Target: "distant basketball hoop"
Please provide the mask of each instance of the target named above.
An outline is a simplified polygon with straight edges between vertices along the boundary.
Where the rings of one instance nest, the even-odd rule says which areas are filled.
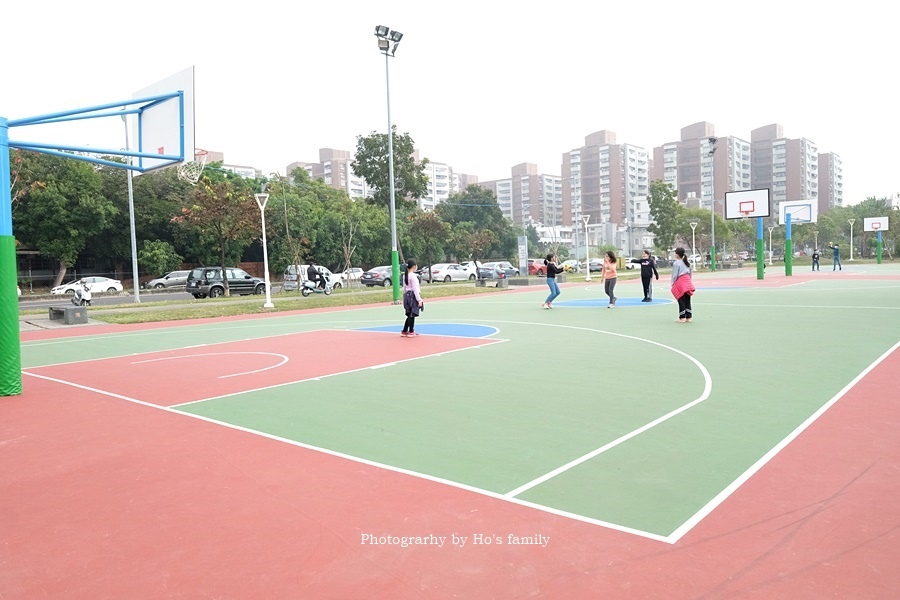
[[[207,160],[208,151],[198,148],[194,150],[194,160],[183,162],[177,165],[177,174],[179,178],[193,185],[197,184]]]
[[[872,232],[873,231],[879,231],[881,228],[881,223],[879,222],[873,222],[871,225]]]

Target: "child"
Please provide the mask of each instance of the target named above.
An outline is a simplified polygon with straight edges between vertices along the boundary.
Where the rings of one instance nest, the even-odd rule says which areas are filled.
[[[550,292],[546,300],[542,305],[544,309],[551,309],[553,300],[560,295],[560,291],[556,279],[556,275],[564,271],[564,269],[558,265],[556,255],[552,254],[548,254],[544,262],[546,266],[546,277]]]
[[[614,308],[617,299],[614,294],[614,289],[617,281],[616,256],[612,250],[606,252],[601,272],[601,279],[604,283],[604,289],[609,298],[609,303],[608,308]]]
[[[401,336],[408,337],[419,336],[419,333],[414,331],[415,319],[421,312],[423,305],[423,301],[420,292],[419,280],[415,272],[416,271],[417,263],[415,259],[409,258],[406,263],[406,270],[401,279],[404,291],[403,302],[406,318]]]
[[[816,271],[820,270],[819,265],[819,261],[820,257],[819,253],[818,248],[815,248],[812,257],[812,271]]]
[[[686,257],[684,248],[680,247],[675,249],[676,259],[672,265],[671,288],[672,293],[678,302],[679,310],[679,323],[692,322],[691,296],[696,290],[692,282],[690,265]]]

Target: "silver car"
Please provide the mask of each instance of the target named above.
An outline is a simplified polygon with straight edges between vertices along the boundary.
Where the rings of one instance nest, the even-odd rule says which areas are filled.
[[[185,286],[190,270],[182,270],[178,271],[172,271],[158,278],[150,280],[141,286],[147,289],[161,289],[183,287]]]
[[[477,278],[473,272],[469,272],[466,268],[459,264],[453,263],[438,263],[426,268],[422,270],[422,276],[425,281],[447,282],[473,280]]]

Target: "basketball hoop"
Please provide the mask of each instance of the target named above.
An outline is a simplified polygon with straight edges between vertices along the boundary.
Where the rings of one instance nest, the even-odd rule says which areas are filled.
[[[752,211],[753,210],[739,210],[738,212],[741,214],[743,219],[744,219],[748,218]]]
[[[881,228],[881,224],[878,222],[873,222],[871,226],[872,230],[876,232],[880,230]]]
[[[179,178],[193,185],[197,185],[207,159],[208,151],[198,148],[194,148],[194,161],[186,161],[177,165],[177,174]]]

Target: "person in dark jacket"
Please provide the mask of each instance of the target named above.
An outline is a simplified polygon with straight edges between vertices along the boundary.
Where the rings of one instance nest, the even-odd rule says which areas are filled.
[[[548,254],[544,262],[546,269],[546,277],[550,292],[546,300],[542,305],[544,309],[551,309],[553,301],[559,296],[560,292],[556,279],[556,275],[563,272],[565,270],[557,264],[557,257],[553,254]]]
[[[838,244],[829,244],[829,248],[833,251],[833,270],[842,270],[842,267],[840,257],[840,249]]]
[[[324,289],[325,281],[315,266],[313,260],[309,260],[308,264],[307,275],[307,279],[313,283],[315,287]]]
[[[820,255],[817,247],[812,254],[812,271],[816,271],[820,270],[819,265]]]
[[[641,279],[643,287],[644,297],[643,302],[652,302],[652,278],[654,275],[658,282],[659,277],[655,261],[651,256],[649,250],[644,250],[642,258],[638,259],[632,259],[631,263],[641,265]]]

